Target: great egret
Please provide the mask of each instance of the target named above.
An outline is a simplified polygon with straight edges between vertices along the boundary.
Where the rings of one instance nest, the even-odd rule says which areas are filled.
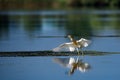
[[[76,50],[77,50],[79,56],[80,52],[79,54],[79,49],[81,49],[84,47],[87,47],[91,42],[92,41],[82,38],[80,40],[76,40],[70,35],[68,35],[68,37],[71,41],[72,42],[62,44],[52,50],[56,52],[63,50],[68,50],[72,52]],[[82,50],[81,50],[82,54],[83,56],[83,54]]]
[[[91,67],[88,63],[84,62],[81,60],[79,60],[79,57],[76,59],[72,57],[68,58],[54,58],[54,61],[59,64],[63,66],[64,67],[70,68],[70,72],[69,70],[68,74],[71,75],[76,71],[74,70],[78,70],[82,72],[86,72],[87,70],[91,69]]]

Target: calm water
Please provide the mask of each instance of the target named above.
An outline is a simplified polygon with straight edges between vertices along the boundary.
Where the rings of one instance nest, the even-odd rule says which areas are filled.
[[[5,51],[33,51],[50,50],[62,43],[69,42],[69,39],[65,38],[42,38],[45,36],[64,36],[68,34],[72,34],[74,35],[76,39],[78,39],[82,37],[92,40],[92,44],[88,47],[84,49],[89,50],[112,52],[120,52],[120,37],[115,37],[116,35],[120,35],[120,11],[118,10],[81,10],[79,11],[49,11],[27,12],[0,12],[0,52]],[[120,65],[120,54],[110,54],[112,55],[94,56],[84,56],[84,58],[82,58],[82,61],[89,64],[91,68],[87,71],[83,73],[83,72],[79,70],[75,70],[72,76],[68,75],[70,68],[63,66],[65,67],[63,67],[61,62],[57,61],[55,61],[56,58],[62,60],[60,61],[66,60],[65,62],[73,56],[71,56],[66,57],[63,56],[59,57],[0,57],[0,80],[119,80],[120,78],[119,73],[120,75],[120,69],[119,71]],[[99,35],[103,36],[110,35],[114,35],[114,37],[96,37],[92,35]],[[76,59],[76,55],[72,58]]]
[[[82,71],[77,70],[72,74],[74,75],[68,75],[67,72],[71,70],[70,69],[66,67],[63,67],[59,64],[54,61],[55,58],[62,58],[60,59],[67,58],[71,58],[69,57],[35,57],[1,57],[0,60],[0,79],[3,80],[27,80],[25,79],[30,80],[119,80],[120,78],[119,73],[120,75],[120,69],[119,71],[120,64],[120,60],[119,62],[120,57],[119,53],[118,55],[114,55],[96,56],[85,56],[83,59],[84,62],[89,63],[89,64],[91,67],[91,69],[85,72],[80,72]]]
[[[0,12],[0,51],[33,51],[50,50],[62,43],[67,42],[69,42],[69,39],[65,38],[40,38],[40,36],[64,36],[68,34],[71,34],[79,36],[79,37],[75,38],[78,39],[82,37],[92,40],[92,44],[87,48],[85,49],[90,50],[100,51],[115,52],[120,52],[120,42],[119,44],[120,38],[118,37],[95,37],[91,35],[103,35],[101,36],[108,35],[120,35],[120,22],[119,24],[120,18],[120,11],[118,10],[86,10],[68,11],[62,10],[60,11],[47,11],[27,12]]]

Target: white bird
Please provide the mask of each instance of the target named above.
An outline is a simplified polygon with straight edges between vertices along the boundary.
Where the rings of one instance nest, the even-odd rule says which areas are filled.
[[[78,57],[76,60],[72,57],[68,58],[55,58],[54,61],[59,64],[63,66],[64,67],[70,68],[70,70],[68,74],[70,75],[74,73],[75,70],[78,70],[82,72],[86,72],[87,70],[91,69],[91,67],[88,63],[84,62],[81,60],[80,61]]]
[[[82,38],[80,40],[76,40],[70,35],[68,35],[68,37],[71,41],[72,42],[62,44],[52,50],[56,52],[63,50],[68,50],[72,52],[76,50],[78,51],[78,55],[79,53],[78,49],[80,49],[84,47],[87,47],[91,42],[92,41]],[[83,55],[83,52],[82,53]]]

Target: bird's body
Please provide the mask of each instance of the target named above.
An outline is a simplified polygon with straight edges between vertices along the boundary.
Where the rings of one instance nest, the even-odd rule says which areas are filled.
[[[64,50],[68,50],[72,52],[79,49],[80,48],[87,47],[89,45],[90,41],[86,39],[82,38],[80,40],[76,40],[70,35],[68,35],[68,38],[70,38],[71,42],[62,44],[59,46],[53,49],[53,51],[57,52],[58,51]]]

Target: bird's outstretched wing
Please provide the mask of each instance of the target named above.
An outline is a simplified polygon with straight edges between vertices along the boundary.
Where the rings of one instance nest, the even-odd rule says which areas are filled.
[[[71,52],[75,50],[75,47],[72,42],[68,42],[70,43],[66,43],[62,44],[59,46],[53,49],[53,51],[57,52],[60,51],[71,51]]]
[[[81,39],[77,41],[80,47],[80,48],[85,47],[87,47],[91,42],[92,41],[82,38]]]
[[[67,66],[69,63],[69,58],[54,58],[53,61],[59,64],[64,67],[68,67]]]
[[[85,72],[91,69],[91,67],[88,63],[80,61],[78,63],[78,70],[82,71],[80,72]]]
[[[71,68],[72,64],[75,63],[75,59],[71,57],[69,58],[54,58],[53,61],[64,67]]]

